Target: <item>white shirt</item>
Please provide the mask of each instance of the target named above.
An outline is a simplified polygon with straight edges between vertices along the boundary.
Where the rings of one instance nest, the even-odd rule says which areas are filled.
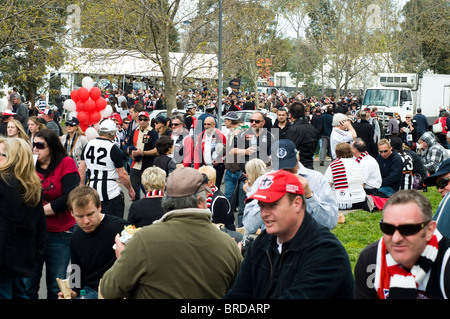
[[[330,136],[330,146],[332,153],[332,159],[336,159],[335,149],[337,144],[342,143],[350,143],[353,141],[353,137],[351,133],[351,132],[339,129],[340,128],[334,127]]]
[[[352,158],[341,158],[345,168],[347,178],[348,188],[350,192],[352,204],[362,202],[366,200],[366,195],[365,191],[363,187],[364,179],[364,175],[361,166]],[[330,165],[326,171],[324,175],[329,183],[334,183],[332,171]],[[334,184],[333,186],[332,189],[335,190]]]
[[[359,163],[362,169],[364,176],[365,189],[376,189],[380,188],[382,183],[382,179],[380,169],[377,161],[371,155],[367,155],[361,159]]]

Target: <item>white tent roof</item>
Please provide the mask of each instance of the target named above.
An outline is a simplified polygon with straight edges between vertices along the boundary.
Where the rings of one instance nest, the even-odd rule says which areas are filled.
[[[64,66],[55,71],[61,73],[68,73],[122,75],[129,75],[149,77],[162,77],[163,75],[158,65],[150,59],[145,57],[137,51],[102,49],[72,48],[68,53]],[[184,57],[186,60],[184,63],[184,75],[189,78],[214,79],[218,77],[218,62],[216,54],[196,54]],[[172,65],[172,74],[175,76],[185,53],[172,52],[169,57]]]

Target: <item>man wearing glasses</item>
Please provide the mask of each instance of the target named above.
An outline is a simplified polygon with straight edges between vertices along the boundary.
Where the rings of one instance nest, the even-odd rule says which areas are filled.
[[[382,180],[382,184],[380,189],[379,187],[379,192],[381,192],[388,196],[399,190],[401,184],[403,168],[403,160],[397,152],[393,152],[390,143],[387,139],[381,139],[378,143],[378,148],[379,154],[376,160],[377,160],[380,169]]]
[[[436,220],[438,230],[446,236],[450,238],[450,221],[449,217],[450,211],[450,158],[441,163],[436,172],[428,177],[424,181],[425,185],[430,186],[436,186],[438,190],[442,197],[442,199],[434,215],[433,219]]]
[[[271,145],[276,140],[273,134],[264,128],[264,116],[260,111],[255,111],[250,118],[250,128],[242,132],[237,136],[235,138],[233,142],[233,149],[229,151],[231,155],[236,155],[239,165],[240,165],[241,175],[239,179],[239,188],[242,188],[245,182],[246,176],[245,165],[250,159],[258,158],[262,160],[267,166],[271,166]],[[238,227],[243,227],[242,220],[245,205],[243,196],[239,196]]]
[[[152,167],[154,158],[158,155],[155,145],[156,145],[156,141],[159,137],[158,133],[149,124],[149,116],[147,112],[141,111],[138,116],[139,126],[134,130],[132,132],[128,140],[127,148],[132,160],[130,172],[130,179],[136,194],[135,196],[135,200],[140,200],[141,178],[141,173],[148,167]]]
[[[355,299],[443,299],[450,295],[450,263],[448,263],[450,242],[449,238],[439,232],[436,227],[436,221],[432,219],[432,207],[429,201],[422,193],[415,190],[402,190],[392,195],[385,205],[383,211],[383,216],[380,222],[380,228],[383,234],[381,239],[365,248],[361,253],[355,267]]]
[[[193,148],[194,144],[193,139],[190,135],[188,130],[184,126],[184,121],[183,116],[179,115],[174,115],[171,120],[171,126],[172,132],[171,137],[174,142],[174,148],[172,156],[176,164],[181,164],[185,167],[190,167],[192,163],[193,157]]]

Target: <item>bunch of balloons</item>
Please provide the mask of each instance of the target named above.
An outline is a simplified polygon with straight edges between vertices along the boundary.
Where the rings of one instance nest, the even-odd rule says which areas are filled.
[[[69,113],[69,117],[74,117],[78,118],[80,124],[79,125],[84,133],[87,129],[91,127],[96,127],[101,120],[110,116],[112,112],[111,106],[107,104],[106,99],[101,96],[101,91],[98,87],[94,87],[93,79],[87,76],[82,79],[82,87],[76,90],[74,90],[70,93],[71,98],[64,101],[64,108],[71,113]]]

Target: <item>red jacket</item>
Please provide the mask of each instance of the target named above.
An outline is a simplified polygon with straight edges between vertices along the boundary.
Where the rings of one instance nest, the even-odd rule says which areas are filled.
[[[197,169],[202,165],[205,164],[203,158],[204,147],[205,141],[205,129],[198,137],[194,152],[194,168]],[[218,129],[216,128],[212,138],[216,140],[216,144],[218,143],[222,143],[225,149],[226,145],[226,138],[224,134]],[[222,164],[223,160],[223,156],[220,157],[220,161]]]

